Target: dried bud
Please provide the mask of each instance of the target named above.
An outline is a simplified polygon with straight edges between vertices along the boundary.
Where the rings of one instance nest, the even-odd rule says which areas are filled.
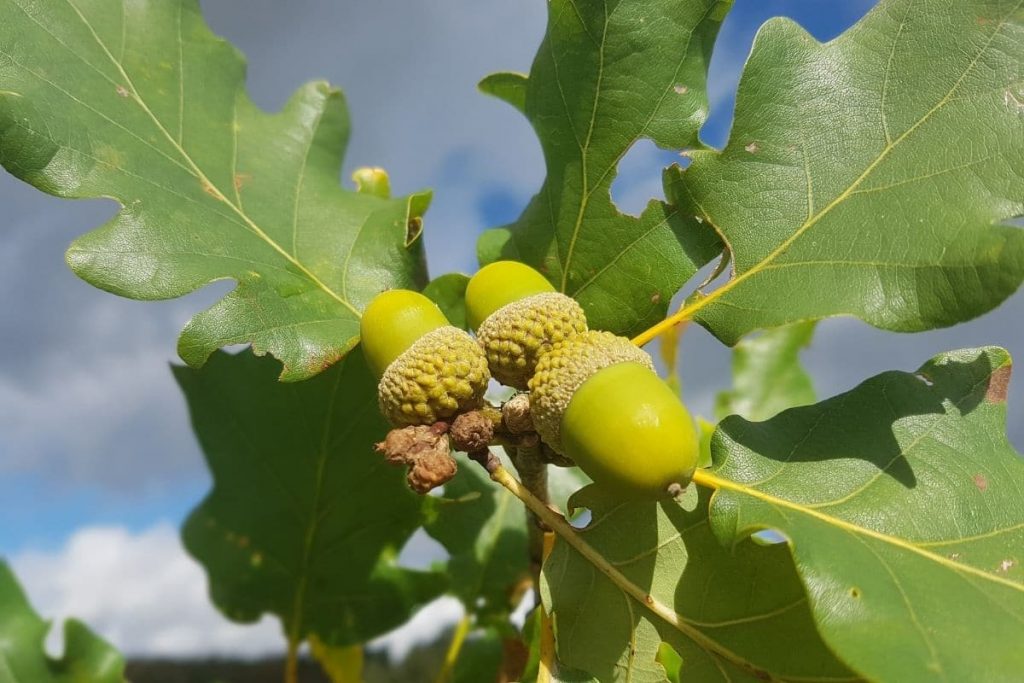
[[[470,453],[487,448],[490,444],[494,437],[494,422],[480,411],[472,411],[458,416],[451,425],[450,434],[453,445],[457,450]]]
[[[443,436],[444,446],[443,450],[427,451],[422,454],[410,468],[407,475],[407,482],[412,490],[424,495],[433,489],[446,483],[454,477],[457,471],[457,461],[449,455],[448,438]]]
[[[535,431],[530,408],[529,393],[520,393],[508,400],[502,407],[503,424],[510,434],[521,434]]]
[[[388,462],[398,465],[407,465],[409,469],[407,480],[410,488],[419,493],[424,494],[450,480],[457,472],[457,463],[450,455],[450,443],[448,435],[433,426],[419,425],[391,430],[384,441],[376,445],[376,450],[384,455]]]

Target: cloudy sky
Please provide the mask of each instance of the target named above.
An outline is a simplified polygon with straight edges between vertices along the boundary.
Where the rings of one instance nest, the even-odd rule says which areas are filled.
[[[192,314],[213,302],[230,287],[222,284],[172,302],[142,303],[115,298],[78,281],[63,264],[63,251],[72,238],[109,218],[116,209],[110,201],[68,202],[49,197],[0,173],[0,448],[0,554],[11,558],[44,613],[80,615],[130,653],[261,652],[279,647],[276,626],[269,622],[245,629],[225,622],[206,603],[203,573],[180,548],[175,528],[210,484],[189,427],[184,403],[168,371],[178,332]],[[205,0],[208,22],[249,56],[249,89],[256,102],[273,111],[303,82],[323,77],[346,90],[354,126],[345,175],[358,166],[379,165],[389,170],[396,193],[432,187],[436,198],[426,218],[426,242],[432,273],[473,270],[475,237],[482,229],[514,219],[544,178],[540,149],[526,121],[508,105],[476,93],[475,83],[492,70],[527,70],[544,30],[544,0],[442,0],[433,2],[329,0]],[[1024,295],[1018,295],[998,310],[971,324],[911,337],[881,333],[853,320],[826,321],[805,357],[823,397],[845,390],[885,369],[914,369],[937,351],[997,343],[1024,358]],[[720,146],[727,137],[737,77],[757,27],[770,16],[791,15],[821,40],[835,36],[869,9],[873,0],[739,0],[721,35],[711,73],[712,118],[704,132],[705,141]],[[684,339],[683,373],[688,399],[698,413],[709,414],[714,393],[728,385],[728,352],[701,330],[693,328]],[[623,160],[613,194],[623,209],[634,212],[660,191],[660,168],[677,157],[642,143]],[[430,634],[434,617],[455,619],[458,610],[448,601],[418,622],[411,632]],[[1020,414],[1023,381],[1011,390],[1011,412]],[[1024,445],[1024,425],[1019,419],[1011,437]],[[409,557],[420,562],[431,553],[425,544]]]

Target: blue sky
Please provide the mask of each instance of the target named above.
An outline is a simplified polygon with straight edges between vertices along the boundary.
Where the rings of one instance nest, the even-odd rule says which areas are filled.
[[[0,234],[0,430],[0,555],[65,558],[75,534],[92,527],[115,525],[141,538],[152,529],[176,525],[203,496],[209,481],[170,371],[177,333],[192,313],[207,306],[231,287],[223,283],[174,302],[142,303],[118,299],[79,282],[62,263],[68,241],[108,218],[116,209],[110,201],[68,202],[47,197],[5,175],[0,178],[0,199],[5,222]],[[396,193],[432,187],[436,198],[426,218],[426,243],[432,273],[474,269],[475,236],[484,228],[514,220],[544,178],[540,149],[526,121],[508,105],[476,93],[475,82],[493,70],[527,70],[544,30],[544,0],[409,3],[405,0],[339,1],[208,0],[204,5],[210,25],[248,54],[250,94],[263,107],[275,110],[301,82],[324,77],[345,90],[352,111],[353,133],[344,176],[360,165],[379,165],[389,170]],[[995,342],[1024,357],[1024,297],[1018,295],[1002,308],[972,324],[910,337],[882,333],[854,320],[826,321],[805,357],[822,397],[845,390],[871,375],[887,369],[913,369],[937,351]],[[759,25],[771,16],[790,16],[823,41],[840,33],[875,4],[868,0],[738,0],[720,36],[710,75],[711,118],[702,136],[718,147],[726,142],[738,73]],[[688,399],[698,412],[709,413],[714,392],[728,386],[729,352],[699,329],[684,339],[683,374]],[[613,194],[624,210],[635,210],[660,192],[660,167],[678,161],[678,154],[641,143],[623,160]],[[1011,410],[1020,405],[1023,389],[1012,389]],[[1011,434],[1019,445],[1024,441],[1024,426]],[[60,597],[51,597],[53,609],[61,610]]]

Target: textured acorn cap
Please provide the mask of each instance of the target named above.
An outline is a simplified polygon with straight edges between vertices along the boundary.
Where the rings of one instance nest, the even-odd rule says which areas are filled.
[[[483,352],[473,338],[463,330],[452,326],[444,326],[427,333],[415,342],[388,366],[384,372],[378,386],[380,408],[385,417],[396,426],[430,424],[481,406],[490,376]]]
[[[502,384],[525,390],[535,370],[539,357],[554,345],[587,331],[587,321],[583,310],[575,300],[561,293],[552,292],[533,295],[506,305],[494,312],[478,327],[477,338],[486,355],[491,374]]]
[[[531,393],[531,410],[535,427],[539,435],[551,448],[560,453],[564,452],[561,437],[561,427],[562,417],[577,389],[589,378],[600,370],[616,364],[630,362],[639,364],[655,372],[651,357],[626,339],[605,331],[588,331],[554,345],[539,358],[534,376],[529,382]]]

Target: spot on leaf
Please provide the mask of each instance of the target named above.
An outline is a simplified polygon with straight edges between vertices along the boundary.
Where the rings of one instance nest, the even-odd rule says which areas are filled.
[[[984,475],[979,473],[973,476],[973,481],[975,485],[979,490],[983,492],[987,490],[988,484],[987,479]]]
[[[1012,365],[1008,364],[995,370],[991,376],[985,398],[988,403],[1002,403],[1006,401],[1009,384],[1012,371]]]

